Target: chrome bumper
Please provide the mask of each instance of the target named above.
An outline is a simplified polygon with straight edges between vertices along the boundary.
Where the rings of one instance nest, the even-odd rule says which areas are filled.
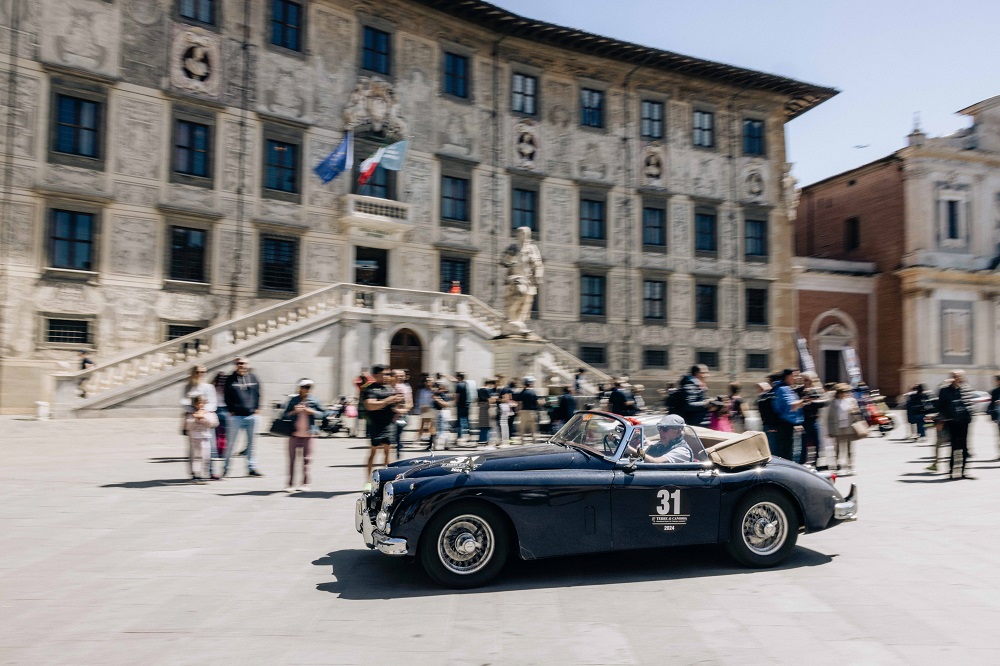
[[[858,491],[856,486],[852,483],[850,491],[843,501],[835,504],[834,511],[834,519],[842,521],[853,521],[857,519],[858,505]]]
[[[366,496],[356,500],[355,525],[357,531],[363,535],[366,546],[389,555],[408,555],[408,545],[406,539],[398,538],[391,538],[376,530],[365,509],[367,505]]]

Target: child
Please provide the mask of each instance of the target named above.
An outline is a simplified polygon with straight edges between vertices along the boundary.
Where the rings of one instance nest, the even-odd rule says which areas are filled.
[[[211,443],[215,436],[214,428],[218,426],[218,419],[215,413],[206,409],[206,398],[199,393],[192,393],[188,396],[191,401],[191,411],[186,418],[185,424],[189,442],[189,455],[191,475],[194,483],[203,484],[211,475]],[[196,465],[200,465],[202,472],[198,473]]]
[[[501,394],[501,400],[498,404],[498,411],[500,431],[500,445],[510,445],[510,435],[509,430],[510,418],[513,413],[513,402],[511,392]]]

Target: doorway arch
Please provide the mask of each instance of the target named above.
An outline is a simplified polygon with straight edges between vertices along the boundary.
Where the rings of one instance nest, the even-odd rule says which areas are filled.
[[[389,365],[394,369],[405,369],[409,372],[411,386],[414,386],[423,371],[423,349],[419,336],[412,330],[408,328],[403,328],[395,332],[391,340],[390,347]]]

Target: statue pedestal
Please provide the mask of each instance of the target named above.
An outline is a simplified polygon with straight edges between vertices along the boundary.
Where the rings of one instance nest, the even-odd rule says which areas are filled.
[[[546,378],[542,376],[543,370],[540,363],[539,354],[548,341],[542,339],[519,337],[502,337],[490,341],[494,357],[494,372],[498,375],[503,375],[505,383],[515,378],[520,384],[525,376],[531,376],[535,378],[535,389],[541,393],[547,385]]]

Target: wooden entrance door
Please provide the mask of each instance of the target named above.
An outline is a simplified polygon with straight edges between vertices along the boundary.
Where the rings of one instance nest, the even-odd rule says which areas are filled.
[[[416,334],[411,329],[401,329],[392,337],[390,351],[390,366],[394,369],[405,369],[409,372],[411,386],[416,390],[416,384],[423,369],[422,360],[422,346]]]

